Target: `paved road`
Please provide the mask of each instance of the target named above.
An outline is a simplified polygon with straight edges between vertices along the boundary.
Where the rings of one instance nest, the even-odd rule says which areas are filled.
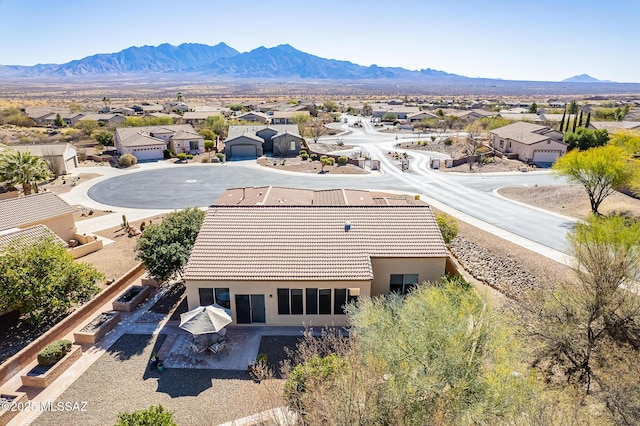
[[[110,206],[145,209],[175,209],[193,206],[204,207],[214,203],[226,188],[270,185],[322,189],[337,187],[406,192],[419,194],[434,205],[453,213],[461,212],[465,216],[492,225],[495,229],[504,230],[559,251],[565,252],[566,231],[574,224],[572,220],[521,205],[495,196],[491,191],[501,186],[535,185],[551,185],[564,183],[545,173],[477,174],[471,175],[436,172],[428,168],[430,157],[423,153],[412,152],[411,171],[403,173],[386,155],[396,142],[395,135],[379,133],[367,122],[363,122],[363,128],[350,128],[352,133],[339,137],[346,144],[359,146],[373,157],[381,160],[384,173],[373,172],[369,175],[329,175],[279,173],[255,166],[255,162],[233,162],[227,165],[184,165],[125,174],[101,181],[88,190],[89,197],[98,202]],[[410,136],[400,140],[411,140]]]

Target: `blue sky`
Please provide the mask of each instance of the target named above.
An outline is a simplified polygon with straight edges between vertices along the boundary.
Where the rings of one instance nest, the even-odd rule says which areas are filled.
[[[116,52],[131,46],[190,43],[216,44],[222,41],[243,53],[261,46],[270,47],[287,43],[298,49],[321,57],[346,60],[363,65],[398,66],[410,69],[431,68],[472,77],[557,81],[578,74],[586,73],[596,78],[624,82],[640,82],[640,0],[547,0],[525,1],[510,0],[458,1],[406,0],[397,2],[373,0],[260,1],[248,0],[239,1],[195,0],[184,1],[146,0],[119,1],[67,0],[0,0],[0,65],[32,65],[38,63],[62,63],[94,54]]]

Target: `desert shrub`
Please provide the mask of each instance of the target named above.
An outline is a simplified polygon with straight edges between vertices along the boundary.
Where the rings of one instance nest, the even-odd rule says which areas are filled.
[[[72,342],[68,340],[60,340],[50,344],[37,355],[38,365],[45,366],[49,366],[54,364],[64,357],[70,350],[72,345]]]
[[[216,155],[219,161],[219,162],[223,163],[226,159],[226,157],[224,153],[217,153]]]
[[[310,159],[314,161],[316,161],[318,159],[318,155],[314,153],[310,154]]]
[[[161,404],[156,406],[152,406],[147,409],[139,410],[132,413],[119,413],[116,426],[144,426],[148,425],[159,426],[177,426],[177,424],[173,418],[173,412],[166,410]]]
[[[212,157],[211,159],[211,163],[220,163],[220,159],[216,156],[217,157]]]
[[[335,354],[331,354],[325,357],[313,356],[304,363],[296,366],[291,372],[284,385],[284,397],[291,406],[304,409],[304,395],[307,390],[313,390],[318,384],[331,379],[341,371],[345,370],[347,366],[347,360]]]
[[[309,157],[309,155],[305,153],[300,155],[302,160],[307,160]]]
[[[306,155],[308,154],[306,150],[300,150],[299,154],[302,156],[302,155]]]
[[[328,165],[332,166],[335,165],[335,159],[330,157],[326,159]]]
[[[185,153],[178,153],[177,156],[180,160],[185,160],[187,158],[187,154]]]
[[[435,216],[438,227],[439,227],[445,243],[448,244],[457,236],[458,232],[458,225],[456,219],[446,214],[439,214]]]
[[[211,161],[211,159],[207,157],[203,157],[205,158],[202,158],[201,162],[204,163],[210,163]]]
[[[192,154],[188,154],[187,153],[186,158],[190,160],[191,158],[192,160],[194,156]]]
[[[444,139],[443,143],[448,146],[452,145],[452,140],[449,138],[445,138],[447,139]]]
[[[491,150],[489,147],[485,146],[481,146],[476,149],[476,154],[485,154],[489,152],[491,152]]]
[[[118,161],[118,165],[121,167],[129,167],[136,164],[137,162],[137,158],[133,155],[129,153],[124,153],[126,154],[121,155]]]
[[[348,162],[348,157],[344,156],[339,156],[337,161],[339,165],[346,165]]]
[[[320,161],[324,161],[328,159],[328,156],[324,155],[321,155],[320,157]]]
[[[174,157],[173,153],[170,150],[166,149],[163,151],[163,155],[165,159],[170,159]]]
[[[259,353],[256,358],[256,362],[264,362],[264,363],[268,362],[268,358],[267,354],[263,353]]]

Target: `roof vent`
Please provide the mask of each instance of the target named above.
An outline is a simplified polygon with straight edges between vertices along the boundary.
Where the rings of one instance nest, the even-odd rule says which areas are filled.
[[[344,231],[347,232],[351,229],[351,223],[348,221],[347,220],[344,224]]]

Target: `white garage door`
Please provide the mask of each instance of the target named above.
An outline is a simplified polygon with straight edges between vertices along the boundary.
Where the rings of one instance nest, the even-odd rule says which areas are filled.
[[[140,161],[156,160],[163,159],[163,150],[160,148],[142,148],[138,149],[133,149],[132,154]]]
[[[251,158],[253,159],[257,157],[256,148],[254,145],[233,145],[231,148],[231,158],[236,159],[247,158]]]
[[[554,150],[542,150],[540,151],[534,151],[533,156],[533,163],[551,163],[555,162],[560,155],[560,151]]]
[[[68,172],[76,168],[77,166],[77,157],[75,156],[70,158],[69,158],[65,161],[66,167],[67,172]]]

